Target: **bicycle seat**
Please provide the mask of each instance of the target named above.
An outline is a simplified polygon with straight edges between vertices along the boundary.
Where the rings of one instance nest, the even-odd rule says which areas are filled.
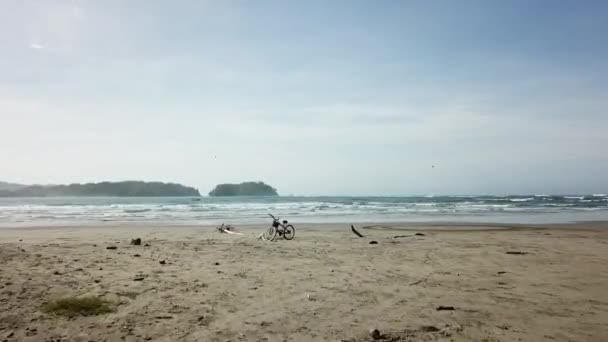
[[[287,224],[289,222],[287,220],[283,220],[283,224]]]

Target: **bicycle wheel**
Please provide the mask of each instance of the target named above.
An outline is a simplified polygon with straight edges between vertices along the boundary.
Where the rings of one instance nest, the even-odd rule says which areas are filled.
[[[270,241],[272,241],[275,239],[277,232],[277,231],[276,227],[270,226],[264,234],[264,238]]]
[[[285,226],[283,235],[286,240],[291,240],[294,238],[295,234],[295,227],[291,225],[286,225],[288,226]]]

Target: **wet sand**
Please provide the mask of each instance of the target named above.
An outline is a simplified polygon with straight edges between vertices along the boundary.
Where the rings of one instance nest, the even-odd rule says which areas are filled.
[[[608,337],[608,227],[605,223],[551,226],[437,225],[389,224],[359,226],[364,238],[355,237],[348,225],[297,225],[298,231],[293,241],[264,242],[257,239],[264,226],[241,227],[242,236],[221,234],[209,227],[117,227],[0,229],[0,341],[371,341],[370,329],[378,329],[378,341],[605,341]],[[49,301],[60,297],[97,295],[110,302],[115,311],[105,315],[67,319],[45,313],[40,309]],[[130,239],[138,237],[150,246],[130,246]]]

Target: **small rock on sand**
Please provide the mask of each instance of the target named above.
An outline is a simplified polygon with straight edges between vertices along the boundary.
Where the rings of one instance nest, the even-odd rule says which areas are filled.
[[[109,250],[115,250],[118,248],[115,246],[107,246],[106,249]]]
[[[375,340],[378,340],[382,338],[382,336],[379,330],[377,329],[371,329],[369,332],[370,337]]]
[[[378,244],[378,241],[372,240],[374,241],[370,241],[369,244]]]

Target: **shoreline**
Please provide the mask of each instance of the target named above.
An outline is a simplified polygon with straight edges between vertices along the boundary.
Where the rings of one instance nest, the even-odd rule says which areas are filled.
[[[526,197],[526,196],[493,196],[387,197],[280,197],[270,200],[266,197],[204,198],[199,201],[192,201],[187,198],[170,198],[160,197],[148,198],[112,197],[54,198],[0,199],[0,228],[34,227],[103,226],[175,226],[212,225],[226,223],[237,225],[266,225],[270,223],[267,212],[283,217],[298,225],[347,224],[355,223],[369,225],[381,224],[393,226],[404,223],[418,225],[485,225],[498,226],[526,224],[547,226],[559,224],[589,221],[608,221],[608,196],[579,196]]]
[[[374,223],[369,221],[346,223],[301,223],[290,221],[297,229],[337,231],[350,229],[350,225],[367,230],[380,230],[393,231],[407,230],[452,231],[494,231],[551,229],[592,230],[599,230],[608,229],[608,221],[584,221],[576,222],[536,224],[524,223],[467,222],[445,222],[441,221],[421,222],[384,222]],[[110,230],[119,229],[190,229],[213,230],[220,224],[173,224],[142,222],[126,222],[117,224],[115,223],[83,225],[74,224],[64,225],[37,225],[15,226],[0,226],[0,236],[2,231],[61,230],[95,230],[106,229]],[[237,229],[246,230],[255,230],[268,228],[269,224],[233,224]]]

